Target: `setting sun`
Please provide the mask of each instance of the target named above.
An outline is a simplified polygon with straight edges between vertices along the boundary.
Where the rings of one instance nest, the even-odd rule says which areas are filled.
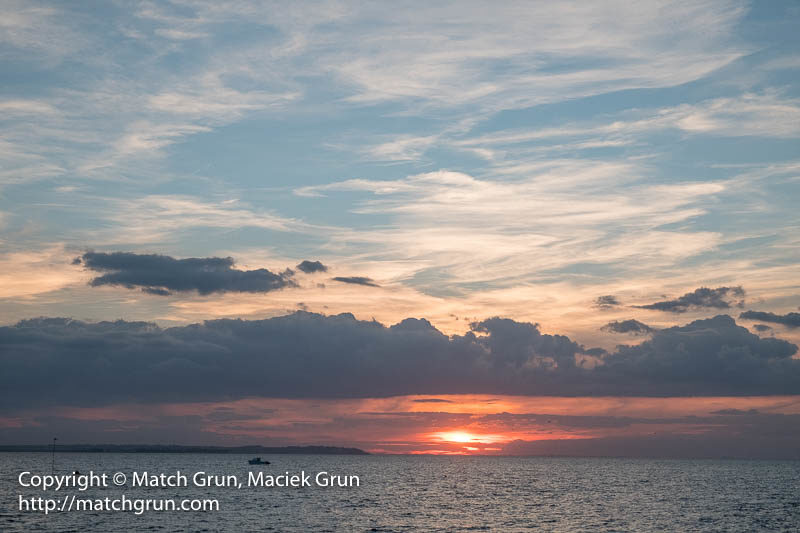
[[[441,432],[434,435],[441,440],[450,442],[463,443],[478,441],[480,439],[474,435],[467,432],[461,431],[453,431],[451,432]]]
[[[439,432],[431,434],[431,438],[435,439],[441,442],[462,443],[476,443],[487,444],[500,442],[504,442],[510,440],[508,437],[502,435],[492,434],[476,434],[461,430],[451,431]]]

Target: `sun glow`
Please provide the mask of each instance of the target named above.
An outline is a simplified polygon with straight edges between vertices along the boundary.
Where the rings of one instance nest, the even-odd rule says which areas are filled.
[[[476,434],[461,430],[438,432],[430,435],[432,438],[441,442],[446,442],[466,444],[468,443],[475,444],[487,444],[508,441],[509,439],[501,435]]]
[[[453,431],[451,432],[443,432],[435,434],[435,436],[442,440],[450,442],[462,443],[475,442],[479,439],[474,435],[467,432],[461,431]]]

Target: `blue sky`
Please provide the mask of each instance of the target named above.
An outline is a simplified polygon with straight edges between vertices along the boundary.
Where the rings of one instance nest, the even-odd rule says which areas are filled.
[[[0,118],[1,320],[6,323],[40,315],[151,320],[172,325],[219,317],[270,317],[302,308],[327,314],[349,312],[391,324],[408,316],[425,316],[447,333],[464,331],[469,321],[497,315],[532,321],[590,343],[611,347],[620,340],[599,330],[608,321],[635,318],[660,327],[708,315],[708,309],[691,309],[681,316],[634,307],[708,287],[744,287],[748,308],[788,314],[800,305],[797,271],[800,180],[799,5],[795,2],[714,1],[587,3],[356,3],[168,2],[4,3],[0,15]],[[329,265],[328,274],[298,275],[297,286],[266,293],[153,295],[119,286],[90,287],[93,273],[70,262],[88,250],[164,254],[175,258],[233,256],[238,268],[280,271],[308,258]],[[592,303],[600,295],[614,295],[622,305],[599,312]],[[379,287],[335,282],[332,277],[370,277]],[[796,338],[796,330],[774,325],[787,338]]]
[[[182,0],[154,2],[3,2],[0,11],[0,421],[2,442],[125,442],[340,444],[386,453],[542,453],[535,441],[581,440],[589,455],[627,438],[638,454],[675,453],[798,458],[800,406],[800,213],[800,3],[715,0],[668,2],[225,2]]]

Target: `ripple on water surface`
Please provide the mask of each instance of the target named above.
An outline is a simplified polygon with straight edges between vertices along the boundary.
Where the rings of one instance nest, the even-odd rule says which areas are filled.
[[[117,497],[122,493],[131,498],[217,498],[221,510],[214,512],[96,512],[35,513],[18,511],[18,496],[40,496],[44,493],[18,487],[17,476],[22,471],[50,473],[50,456],[36,453],[0,453],[3,475],[1,480],[0,532],[43,531],[286,531],[290,532],[323,531],[591,531],[800,531],[800,462],[570,458],[283,455],[271,456],[269,466],[249,466],[245,456],[202,454],[61,454],[57,466],[58,472],[174,472],[234,475],[246,482],[249,471],[263,470],[266,474],[326,472],[359,477],[360,487],[250,488],[189,487],[92,489],[76,495],[87,498]]]

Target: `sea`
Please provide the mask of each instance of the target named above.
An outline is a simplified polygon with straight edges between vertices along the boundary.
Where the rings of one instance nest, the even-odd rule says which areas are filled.
[[[456,532],[460,531],[715,532],[800,531],[800,461],[698,460],[460,456],[342,455],[274,455],[263,458],[269,465],[249,465],[248,456],[211,454],[67,453],[53,455],[45,453],[0,453],[0,532],[56,531],[65,532],[165,531],[169,532],[264,531],[307,532]],[[42,487],[61,479],[62,487]]]

